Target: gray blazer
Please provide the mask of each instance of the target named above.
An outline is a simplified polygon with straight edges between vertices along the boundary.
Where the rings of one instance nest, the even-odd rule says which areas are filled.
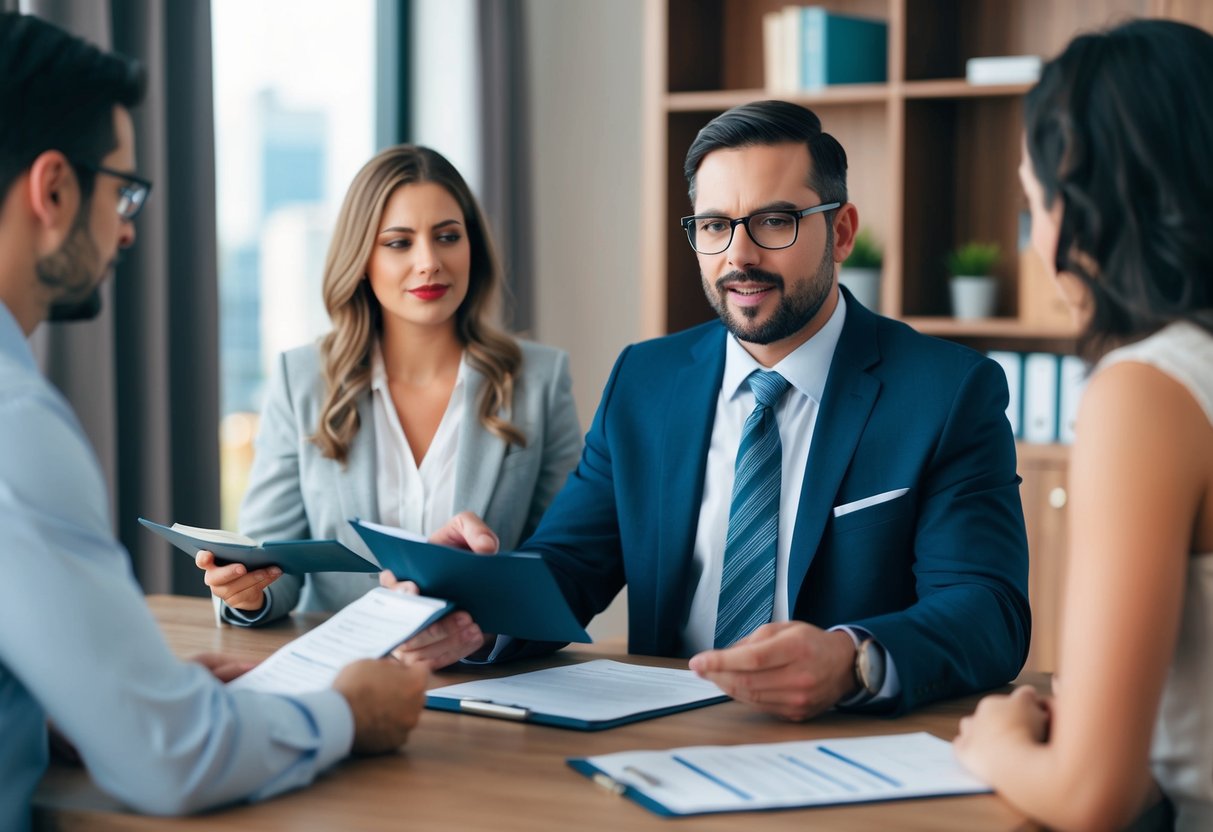
[[[256,540],[336,538],[365,557],[375,559],[347,522],[351,517],[379,521],[376,487],[376,447],[370,391],[357,403],[361,426],[352,443],[346,467],[321,455],[319,448],[307,439],[316,430],[325,390],[317,344],[283,352],[270,384],[255,445],[255,456],[239,520],[240,531]],[[510,445],[485,430],[476,414],[485,377],[468,366],[454,487],[454,512],[471,511],[484,518],[499,536],[502,551],[512,549],[529,535],[581,456],[582,434],[572,395],[566,352],[520,340],[523,358],[511,405],[502,413],[527,436],[526,448]],[[222,605],[223,618],[233,624],[252,625],[270,622],[293,611],[329,611],[339,609],[379,584],[375,574],[318,573],[302,579],[284,574],[267,589],[268,604],[254,616]]]

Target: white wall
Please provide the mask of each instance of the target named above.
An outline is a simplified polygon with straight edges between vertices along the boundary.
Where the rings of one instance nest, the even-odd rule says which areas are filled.
[[[624,346],[640,337],[639,305],[641,162],[642,45],[643,0],[528,0],[526,5],[532,123],[535,236],[535,339],[570,352],[577,407],[587,428],[615,358]],[[595,639],[626,633],[626,616],[622,597],[589,627]]]

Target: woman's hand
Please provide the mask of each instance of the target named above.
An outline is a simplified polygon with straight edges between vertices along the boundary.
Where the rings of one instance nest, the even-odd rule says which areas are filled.
[[[216,564],[214,554],[207,550],[200,550],[196,557],[196,565],[205,572],[204,582],[211,590],[214,596],[219,598],[232,608],[248,612],[258,612],[264,605],[264,589],[282,574],[282,569],[272,566],[250,572],[244,565],[235,563],[222,566]]]
[[[1030,686],[1020,686],[1009,695],[990,695],[980,701],[973,715],[960,719],[959,733],[953,743],[956,756],[972,773],[987,781],[994,780],[993,768],[995,761],[1002,756],[1008,745],[1036,744],[1044,742],[1048,736],[1050,719],[1050,700],[1041,696]]]

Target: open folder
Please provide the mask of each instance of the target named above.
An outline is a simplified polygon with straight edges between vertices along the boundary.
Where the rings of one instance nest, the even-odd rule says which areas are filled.
[[[276,565],[288,574],[299,575],[316,572],[349,572],[378,573],[381,567],[357,554],[336,540],[299,540],[258,542],[246,537],[222,530],[206,529],[175,524],[171,528],[139,517],[140,524],[164,538],[192,558],[202,549],[212,551],[220,563],[239,563],[251,570]]]
[[[633,751],[567,760],[570,766],[604,788],[631,799],[657,814],[671,816],[823,806],[901,799],[990,793],[991,789],[957,763],[949,742],[924,732],[878,736],[824,739],[750,745],[686,747],[661,751]]]
[[[446,599],[470,614],[483,632],[539,641],[590,643],[591,639],[574,615],[544,560],[539,555],[520,553],[478,555],[465,550],[434,544],[404,530],[359,520],[350,520],[351,524],[383,567],[390,570],[399,580],[411,580],[418,584],[424,595]]]

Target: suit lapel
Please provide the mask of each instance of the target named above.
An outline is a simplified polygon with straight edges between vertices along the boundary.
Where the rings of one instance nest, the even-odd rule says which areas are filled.
[[[378,502],[376,496],[377,461],[378,456],[373,413],[373,394],[369,391],[358,400],[359,429],[351,445],[346,466],[333,462],[337,469],[336,480],[341,513],[344,518],[357,518],[379,522]]]
[[[467,365],[462,418],[459,433],[454,492],[454,508],[456,512],[470,511],[484,518],[496,485],[507,448],[505,441],[485,430],[480,422],[478,410],[482,390],[487,381],[480,372]],[[509,403],[500,413],[508,421],[512,416],[512,407]]]
[[[659,494],[658,507],[659,512],[657,597],[664,600],[658,606],[657,637],[665,649],[674,649],[677,644],[691,590],[688,577],[702,496],[706,459],[715,418],[717,400],[723,375],[726,333],[723,327],[713,327],[691,350],[691,362],[678,371],[671,381],[671,405],[664,415],[662,453],[658,483]],[[666,603],[666,598],[677,603]]]
[[[809,567],[817,551],[837,493],[879,392],[880,381],[865,371],[880,360],[876,334],[876,317],[855,302],[849,302],[846,321],[834,354],[819,410],[805,472],[793,535],[788,568],[788,593],[789,611],[793,610]]]

